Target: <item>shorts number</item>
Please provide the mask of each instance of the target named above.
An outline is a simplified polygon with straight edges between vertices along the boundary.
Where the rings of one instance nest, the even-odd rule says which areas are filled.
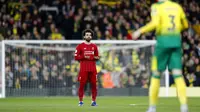
[[[175,27],[176,27],[174,19],[175,19],[175,16],[173,15],[169,15],[170,20],[171,19],[170,23],[171,21],[172,27],[167,29],[170,31],[174,31]]]

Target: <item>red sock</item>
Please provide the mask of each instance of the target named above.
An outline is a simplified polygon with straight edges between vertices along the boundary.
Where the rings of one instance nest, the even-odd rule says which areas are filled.
[[[92,101],[96,101],[97,91],[97,86],[96,81],[95,83],[91,83],[92,95]]]
[[[78,92],[79,97],[79,101],[83,101],[84,90],[85,84],[84,82],[80,82],[80,84]]]

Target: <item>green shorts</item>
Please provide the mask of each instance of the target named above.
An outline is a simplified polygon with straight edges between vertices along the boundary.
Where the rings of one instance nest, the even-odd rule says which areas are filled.
[[[166,48],[156,47],[155,50],[154,55],[152,61],[152,71],[156,71],[154,70],[162,72],[166,70],[166,68],[167,66],[169,70],[176,69],[182,69],[182,54],[181,47],[171,48]]]

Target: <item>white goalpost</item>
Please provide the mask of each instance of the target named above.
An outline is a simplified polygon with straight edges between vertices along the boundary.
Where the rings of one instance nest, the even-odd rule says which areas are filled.
[[[5,89],[5,65],[4,61],[5,57],[5,45],[3,40],[1,43],[1,51],[0,49],[1,53],[1,59],[0,57],[1,63],[1,68],[0,66],[1,71],[0,72],[1,72],[0,85],[0,90],[1,88],[0,93],[0,98],[5,98],[6,97],[5,92],[6,94]]]
[[[73,59],[73,55],[75,48],[79,43],[84,42],[81,40],[39,40],[41,41],[33,40],[3,40],[1,43],[1,71],[0,78],[1,76],[0,87],[0,98],[3,98],[11,96],[21,97],[24,96],[47,96],[72,95],[76,95],[75,87],[75,83],[76,77],[78,70],[78,66],[77,62]],[[151,69],[150,61],[153,53],[153,49],[156,43],[155,41],[145,40],[131,41],[133,40],[93,40],[92,42],[97,44],[99,49],[100,54],[102,58],[97,64],[99,69],[101,73],[109,72],[113,81],[113,86],[120,88],[126,88],[126,85],[133,87],[145,88],[148,83],[148,79],[151,73],[150,67]],[[159,96],[165,97],[172,96],[177,96],[171,93],[171,91],[175,91],[169,87],[169,73],[170,72],[166,71],[161,85],[162,85]],[[125,80],[127,82],[123,85],[121,84]],[[133,80],[131,84],[129,80]],[[124,78],[122,81],[120,77]],[[129,70],[130,72],[126,72]]]

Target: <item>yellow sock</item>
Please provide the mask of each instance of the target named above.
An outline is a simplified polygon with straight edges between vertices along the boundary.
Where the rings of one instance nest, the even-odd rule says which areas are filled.
[[[160,85],[160,78],[158,78],[152,77],[151,80],[150,88],[149,93],[149,97],[150,103],[149,101],[150,105],[156,105],[158,101],[158,96]]]
[[[183,77],[176,77],[175,80],[175,82],[178,94],[179,99],[181,104],[183,105],[187,104],[186,90],[186,85],[184,81]]]

